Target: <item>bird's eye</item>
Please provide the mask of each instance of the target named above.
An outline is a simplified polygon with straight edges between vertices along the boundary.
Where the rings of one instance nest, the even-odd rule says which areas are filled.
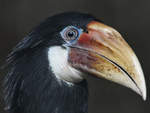
[[[69,26],[65,28],[60,32],[60,33],[63,39],[67,42],[71,42],[76,40],[76,38],[77,40],[80,35],[82,31],[82,29],[77,28],[73,26]]]

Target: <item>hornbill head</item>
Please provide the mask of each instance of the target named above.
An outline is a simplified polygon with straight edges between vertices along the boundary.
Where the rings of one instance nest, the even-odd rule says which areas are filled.
[[[83,81],[86,77],[88,75],[94,76],[98,78],[104,78],[127,87],[131,89],[143,97],[144,101],[146,98],[146,87],[143,73],[139,62],[135,54],[131,48],[127,43],[122,37],[118,31],[109,26],[104,24],[99,20],[92,16],[88,14],[72,12],[70,13],[64,13],[53,16],[47,19],[37,27],[15,47],[10,55],[8,61],[12,68],[10,72],[6,78],[6,103],[12,103],[9,105],[15,105],[19,106],[18,109],[24,108],[25,107],[20,107],[22,103],[28,105],[27,103],[29,103],[28,98],[36,100],[35,104],[38,103],[38,99],[34,99],[38,94],[39,100],[41,95],[45,94],[46,96],[41,97],[41,99],[45,99],[46,103],[49,98],[57,98],[51,94],[55,92],[60,93],[57,97],[61,96],[58,86],[56,89],[57,83],[61,86],[65,83],[70,87],[76,87],[76,83],[77,84]],[[51,78],[55,78],[56,82],[54,84],[54,79]],[[49,94],[48,89],[52,92]],[[58,107],[54,110],[58,111]],[[63,93],[68,90],[65,89]],[[69,106],[69,100],[65,99],[67,100]],[[62,97],[64,98],[65,93]],[[52,103],[50,104],[54,107]],[[65,105],[65,102],[62,104]],[[10,109],[10,106],[7,108]]]
[[[66,62],[69,66],[70,71],[73,71],[69,73],[73,75],[68,76],[67,74],[63,76],[60,72],[56,69],[57,76],[64,80],[68,82],[78,82],[78,80],[82,80],[85,76],[87,71],[89,73],[93,76],[100,77],[101,77],[114,82],[118,83],[127,87],[131,89],[143,97],[144,101],[146,98],[146,90],[144,76],[139,62],[135,54],[131,48],[127,43],[122,37],[119,32],[114,29],[111,27],[104,24],[100,21],[95,19],[90,19],[89,20],[86,24],[80,20],[80,23],[84,23],[83,26],[79,24],[78,23],[77,19],[75,23],[68,24],[63,27],[60,32],[60,37],[65,42],[60,46],[64,47],[64,53],[59,53],[62,58],[66,58]],[[62,57],[61,54],[66,54],[67,57]],[[73,23],[75,18],[71,18]],[[58,65],[57,65],[53,67],[58,68],[59,63]],[[53,57],[53,61],[56,57]],[[51,56],[49,57],[51,60]],[[52,65],[56,65],[54,64],[52,63]],[[59,52],[59,48],[58,51]]]

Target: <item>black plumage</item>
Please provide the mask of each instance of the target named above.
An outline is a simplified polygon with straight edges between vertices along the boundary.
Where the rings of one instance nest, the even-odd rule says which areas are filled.
[[[69,25],[76,26],[85,30],[87,23],[95,19],[93,16],[86,14],[72,12],[70,13],[65,13],[57,15],[50,17],[43,22],[38,26],[33,29],[31,33],[24,38],[13,50],[9,55],[7,60],[8,64],[7,65],[9,72],[5,78],[4,88],[5,96],[6,110],[12,113],[87,113],[88,93],[87,84],[85,79],[79,83],[74,84],[72,87],[68,86],[65,82],[61,81],[61,85],[57,80],[51,70],[48,63],[48,47],[56,45],[61,45],[65,42],[60,37],[59,32],[65,27]]]

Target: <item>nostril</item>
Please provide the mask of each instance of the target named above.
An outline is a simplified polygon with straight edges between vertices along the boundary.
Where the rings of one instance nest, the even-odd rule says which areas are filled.
[[[89,33],[87,28],[84,32],[87,33]]]

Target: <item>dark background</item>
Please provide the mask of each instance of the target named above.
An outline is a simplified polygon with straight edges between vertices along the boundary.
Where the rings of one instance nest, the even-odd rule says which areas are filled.
[[[18,41],[22,39],[33,27],[37,25],[43,20],[49,16],[58,13],[65,11],[75,11],[88,12],[96,16],[107,24],[113,27],[118,30],[132,47],[136,53],[141,62],[145,74],[147,85],[147,89],[148,91],[147,96],[147,100],[143,101],[141,97],[127,88],[121,86],[102,79],[89,78],[89,90],[90,94],[89,99],[89,113],[150,113],[150,81],[149,83],[150,77],[149,78],[150,71],[149,67],[150,63],[149,61],[150,55],[150,42],[149,44],[150,38],[150,0],[0,0],[0,65],[4,63],[4,60],[6,56],[10,51],[12,47],[16,45]],[[5,113],[3,110],[3,102],[1,101],[0,109],[0,113]],[[5,75],[4,71],[0,70],[0,78],[2,79]]]

